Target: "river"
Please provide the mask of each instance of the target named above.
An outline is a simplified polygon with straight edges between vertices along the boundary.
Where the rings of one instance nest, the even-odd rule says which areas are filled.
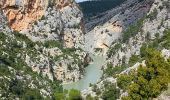
[[[94,55],[90,56],[92,57],[93,61],[92,63],[88,65],[85,69],[85,73],[84,77],[80,80],[79,81],[68,84],[64,84],[63,87],[63,88],[67,90],[74,89],[80,90],[80,91],[85,89],[88,88],[90,83],[93,84],[95,84],[98,80],[99,82],[99,80],[102,75],[102,70],[101,70],[103,63],[104,65],[105,59],[103,56]]]

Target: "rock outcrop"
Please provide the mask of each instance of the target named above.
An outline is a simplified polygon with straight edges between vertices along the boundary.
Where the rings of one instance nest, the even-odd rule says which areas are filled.
[[[52,80],[56,79],[66,83],[70,82],[77,81],[83,77],[84,67],[90,61],[86,61],[86,53],[82,49],[84,42],[84,28],[82,24],[83,22],[83,15],[78,6],[74,0],[0,0],[0,32],[3,32],[8,35],[14,38],[16,34],[23,34],[17,39],[21,39],[22,35],[25,35],[32,41],[28,41],[22,45],[22,48],[26,48],[30,44],[35,44],[37,45],[32,45],[35,50],[29,53],[24,51],[20,52],[24,55],[23,59],[28,66],[32,68],[33,71],[40,73],[44,76],[48,76],[48,78]],[[31,54],[34,52],[36,54]]]
[[[137,0],[128,0],[120,6],[111,10],[105,12],[102,17],[97,17],[92,21],[91,21],[88,23],[86,23],[86,29],[89,30],[88,26],[89,27],[93,27],[94,26],[96,27],[85,35],[86,49],[87,50],[91,52],[95,52],[97,48],[98,49],[101,49],[103,54],[106,54],[107,51],[112,44],[122,37],[122,32],[127,29],[128,26],[133,24],[137,22],[137,20],[138,20],[146,15],[150,8],[153,1],[154,0],[144,0],[140,2]],[[98,26],[95,26],[96,25]]]
[[[125,26],[125,29],[118,38],[116,37],[115,36],[116,42],[115,40],[109,49],[107,53],[106,53],[108,57],[107,59],[107,63],[112,65],[107,66],[105,64],[104,69],[108,67],[107,71],[108,70],[110,70],[110,66],[116,67],[121,66],[126,66],[130,68],[124,69],[119,73],[115,73],[115,69],[111,77],[104,75],[104,78],[100,81],[94,86],[89,88],[86,90],[82,91],[83,96],[86,95],[84,96],[90,95],[95,97],[97,92],[94,92],[93,89],[103,92],[105,88],[109,85],[105,86],[104,83],[108,84],[109,80],[105,82],[104,80],[107,79],[114,80],[115,84],[117,79],[112,76],[117,75],[123,73],[128,73],[132,70],[136,70],[142,62],[143,67],[145,65],[145,61],[140,61],[140,64],[138,61],[136,62],[132,65],[129,64],[130,58],[135,55],[136,56],[141,56],[142,47],[146,45],[144,48],[151,46],[151,48],[158,48],[162,54],[163,57],[168,58],[169,58],[169,50],[165,49],[165,47],[161,47],[162,43],[168,41],[166,37],[168,37],[166,31],[170,29],[170,5],[169,7],[170,1],[168,0],[142,0],[142,1],[137,7],[138,10],[133,11],[135,9],[135,5],[131,10],[125,10],[125,12],[134,15],[132,14],[136,12],[141,13],[140,9],[141,11],[142,9],[144,14],[145,13],[143,17],[144,18],[140,17],[136,20],[141,21],[141,25],[133,24],[137,26],[137,31],[131,31],[130,30],[129,34],[133,34],[128,37],[127,33],[125,32],[129,30]],[[165,99],[164,100],[169,99],[169,95],[168,90],[164,92],[162,92],[162,93],[158,98],[153,100]],[[123,41],[123,36],[127,36],[126,41]],[[121,93],[121,95],[128,96],[127,92],[125,93]],[[132,29],[131,30],[135,29],[136,30],[135,27],[127,27]],[[98,97],[102,97],[102,93],[98,95]],[[103,27],[101,26],[95,30],[98,30]],[[131,18],[133,22],[133,18],[129,17],[129,22]],[[99,34],[94,32],[94,37],[96,33],[97,35]],[[162,41],[160,42],[156,42],[160,40],[162,39]],[[99,35],[98,39],[101,38]],[[149,1],[150,3],[145,3]],[[135,60],[138,58],[134,58]],[[142,19],[143,20],[140,20],[138,19]],[[106,39],[105,39],[105,40],[109,41]],[[166,47],[169,48],[169,46]],[[148,7],[147,9],[145,8]],[[113,83],[112,86],[114,85]]]
[[[9,27],[15,31],[18,31],[22,33],[27,35],[28,37],[34,41],[42,41],[47,40],[47,38],[50,40],[59,39],[63,39],[63,41],[66,47],[70,47],[70,48],[79,46],[80,48],[80,44],[83,44],[83,26],[82,28],[80,24],[82,21],[82,16],[83,16],[81,12],[77,6],[76,3],[71,0],[52,0],[54,1],[48,0],[1,0],[0,3],[0,9],[3,10],[4,15],[7,17]],[[35,33],[36,31],[36,34],[32,34]]]
[[[167,2],[169,1],[165,0],[161,0],[163,1],[155,0],[150,9],[148,13],[147,14],[148,17],[145,18],[142,24],[141,30],[139,30],[135,36],[130,37],[126,43],[122,43],[120,47],[116,52],[116,54],[113,54],[111,57],[110,56],[108,61],[112,63],[114,66],[119,65],[121,65],[124,58],[127,60],[124,62],[128,63],[129,59],[132,55],[138,55],[140,54],[140,50],[141,46],[145,43],[147,43],[148,39],[150,40],[154,40],[156,38],[156,34],[159,33],[160,38],[161,37],[166,29],[169,29],[170,25],[170,21],[169,19],[170,17],[168,8],[164,5],[166,1]],[[163,7],[163,9],[160,9],[160,7]],[[114,48],[114,45],[117,43],[114,43],[113,46]],[[153,16],[151,17],[149,17],[149,16]],[[118,40],[117,42],[119,42]],[[156,13],[153,13],[154,12]]]

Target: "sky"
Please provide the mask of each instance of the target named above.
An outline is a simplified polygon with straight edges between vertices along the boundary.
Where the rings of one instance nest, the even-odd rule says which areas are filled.
[[[76,2],[88,1],[89,0],[76,0]]]

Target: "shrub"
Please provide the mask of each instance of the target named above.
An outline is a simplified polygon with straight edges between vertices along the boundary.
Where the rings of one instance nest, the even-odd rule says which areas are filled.
[[[82,100],[81,94],[80,91],[73,89],[72,88],[69,92],[69,100]]]
[[[87,95],[86,98],[86,100],[94,100],[94,99],[91,95]]]
[[[35,45],[35,43],[30,40],[27,36],[15,31],[15,32],[12,33],[15,35],[16,40],[21,41],[27,42],[26,43],[27,47],[29,48],[33,48]]]
[[[161,55],[159,51],[155,50],[156,49],[148,48],[150,49],[146,49],[146,53],[144,57],[146,61],[146,66],[142,66],[140,65],[136,72],[132,73],[128,75],[123,75],[119,76],[117,82],[118,82],[118,86],[123,89],[127,89],[128,91],[128,96],[124,98],[124,99],[137,100],[146,100],[156,98],[163,90],[167,89],[168,85],[168,84],[170,81],[170,63],[164,59]],[[130,81],[128,80],[133,79]],[[130,78],[130,79],[127,78],[131,77]]]
[[[132,66],[141,59],[140,58],[138,55],[132,55],[129,60],[129,66]]]
[[[157,9],[155,9],[146,17],[148,18],[152,21],[157,18],[158,13]]]
[[[104,70],[104,74],[107,76],[116,76],[114,75],[118,74],[127,68],[126,66],[112,66],[112,64],[107,64],[107,68]]]
[[[143,31],[141,29],[145,18],[146,17],[142,18],[141,19],[137,21],[138,22],[128,27],[129,28],[125,30],[127,31],[123,32],[123,37],[122,35],[123,40],[122,38],[123,42],[127,42],[130,38],[131,37],[135,36],[138,32]]]
[[[42,97],[40,93],[37,89],[28,89],[24,95],[23,98],[25,100],[42,100]]]
[[[129,85],[132,81],[133,77],[129,75],[120,75],[117,79],[117,84],[121,89],[126,90],[127,89],[127,85],[128,87]]]
[[[108,50],[107,55],[109,57],[110,57],[115,54],[116,54],[116,52],[123,46],[119,43],[116,44]]]
[[[45,41],[44,46],[44,47],[48,48],[52,48],[57,47],[61,49],[63,48],[62,45],[63,44],[58,41],[51,40],[49,41]]]
[[[65,98],[65,97],[64,93],[60,93],[58,92],[54,94],[55,96],[55,100],[64,100]]]
[[[102,99],[105,100],[117,100],[118,99],[120,94],[120,90],[118,88],[117,89],[115,84],[114,84],[108,84],[107,83],[108,87],[106,87],[102,95]]]

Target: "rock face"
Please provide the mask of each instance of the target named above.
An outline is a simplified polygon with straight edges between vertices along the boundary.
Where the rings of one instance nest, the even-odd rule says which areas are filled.
[[[114,40],[106,54],[108,55],[107,62],[108,64],[112,64],[113,67],[128,65],[126,66],[130,67],[125,70],[121,72],[123,73],[127,73],[131,70],[137,69],[141,63],[137,62],[136,61],[134,65],[129,65],[129,60],[133,55],[140,56],[141,47],[145,45],[143,44],[149,45],[149,42],[152,42],[156,40],[160,40],[157,38],[163,38],[161,37],[167,33],[163,32],[168,29],[170,29],[170,5],[169,7],[170,1],[168,0],[143,0],[139,3],[135,4],[132,8],[128,7],[128,8],[129,9],[125,10],[125,13],[121,13],[112,18],[111,20],[120,18],[121,24],[121,26],[126,27],[122,29],[124,30],[125,29],[126,30],[118,34],[122,34],[117,37],[114,37],[115,35],[109,40]],[[136,26],[141,28],[139,30],[129,37],[128,38],[126,42],[123,42],[122,39],[127,29],[128,23],[135,22],[141,18],[144,14],[145,16],[141,25]],[[108,24],[107,25],[103,24],[100,25],[102,26],[95,27],[97,28],[89,32],[90,33],[85,35],[87,35],[87,37],[93,36],[97,36],[97,38],[96,38],[90,42],[94,41],[96,41],[91,44],[92,46],[90,47],[98,47],[100,46],[96,46],[98,40],[102,40],[103,33],[99,34],[98,32],[101,32],[98,30],[102,30],[104,25],[107,26]],[[104,80],[106,79],[115,80],[116,83],[116,78],[113,78],[113,75],[109,77],[108,77],[104,75],[104,78],[96,84],[97,85],[97,89],[95,85],[95,89],[103,91],[104,86],[103,81]],[[93,88],[90,87],[90,88],[84,91],[82,91],[82,94],[86,96],[90,94],[95,97],[96,93],[96,92],[93,91]],[[169,100],[169,95],[166,95],[168,91],[164,91],[157,99],[153,99],[156,100],[162,99],[165,100]],[[170,52],[169,54],[169,50],[164,49],[164,46],[163,48],[159,48],[159,49],[163,49],[162,51],[160,50],[165,58],[169,58]],[[127,18],[122,16],[124,15],[124,14],[130,16]],[[156,45],[161,45],[161,42],[156,42]],[[104,41],[109,41],[108,37],[104,39]],[[88,24],[92,25],[96,23],[90,22]],[[121,18],[125,18],[127,20],[123,21],[121,19]],[[142,61],[142,65],[144,65],[146,61]],[[129,0],[129,3],[134,1],[136,0]],[[108,67],[105,65],[104,69]],[[108,84],[109,80],[105,83]],[[135,28],[133,26],[132,30]],[[141,11],[142,12],[144,13],[142,15]],[[108,13],[109,15],[112,13]],[[98,43],[102,44],[99,42],[98,42]],[[127,94],[128,93],[124,94],[127,95]],[[96,19],[99,20],[101,19]],[[136,25],[135,23],[133,24]],[[87,42],[89,41],[88,39]],[[109,42],[104,42],[107,43]],[[152,47],[155,48],[157,47]],[[100,94],[99,97],[101,96]]]
[[[83,43],[83,27],[79,26],[82,21],[82,14],[75,3],[71,0],[52,0],[54,1],[48,0],[1,0],[0,3],[0,7],[3,11],[4,15],[7,17],[8,23],[8,24],[13,30],[18,31],[22,33],[27,35],[29,37],[34,41],[43,41],[48,38],[49,40],[56,39],[60,39],[62,38],[66,47],[76,47]],[[36,34],[32,34],[35,33],[36,31]]]
[[[29,44],[33,42],[33,48],[36,49],[29,53],[24,51],[20,52],[24,55],[23,59],[28,66],[32,68],[33,71],[40,73],[44,76],[48,76],[52,80],[56,79],[60,80],[64,83],[72,82],[77,81],[83,77],[84,67],[90,61],[86,61],[87,56],[85,52],[81,49],[84,43],[84,28],[82,24],[83,22],[83,15],[74,0],[0,0],[0,32],[3,32],[9,36],[14,37],[12,32],[19,32],[19,34],[25,35],[31,40],[30,43],[25,43],[21,46],[24,48],[28,47]],[[34,52],[36,54],[31,54]]]
[[[45,13],[45,9],[48,5],[48,0],[2,0],[1,3],[1,7],[4,11],[4,12],[7,17],[9,24],[9,26],[13,29],[17,31],[22,31],[20,30],[26,29],[32,26],[30,25],[32,24],[37,20],[41,18],[44,14]]]
[[[120,6],[104,13],[105,14],[100,14],[103,16],[98,17],[96,16],[94,20],[88,23],[86,23],[86,29],[89,30],[88,26],[89,27],[92,27],[96,25],[97,25],[94,29],[90,31],[85,35],[86,47],[85,47],[87,51],[93,52],[97,50],[95,49],[101,49],[103,52],[105,54],[111,45],[117,40],[121,38],[122,34],[122,33],[127,27],[128,26],[137,22],[137,20],[138,20],[146,15],[150,8],[153,0],[144,0],[140,2],[137,0],[128,0]]]
[[[161,37],[166,29],[169,29],[170,25],[170,21],[169,19],[170,17],[168,8],[164,5],[166,1],[167,2],[169,1],[165,0],[161,0],[163,1],[157,0],[155,0],[147,14],[147,16],[151,16],[149,15],[155,16],[152,18],[148,17],[144,20],[141,28],[142,28],[135,36],[128,38],[130,39],[126,42],[128,43],[122,43],[120,47],[116,52],[116,54],[114,54],[110,57],[109,58],[108,62],[110,62],[114,65],[112,66],[121,65],[124,58],[125,59],[127,60],[124,62],[128,63],[129,59],[132,55],[138,55],[140,54],[140,50],[141,46],[145,43],[147,43],[148,39],[154,39],[156,38],[156,34],[159,33],[160,38]],[[117,43],[115,43],[111,46],[115,47],[113,46]],[[163,9],[160,9],[160,7],[163,7]],[[158,12],[154,14],[153,13],[153,12]]]
[[[6,19],[6,18],[3,13],[4,12],[0,11],[0,32],[11,32],[10,28],[7,26],[8,22]]]

